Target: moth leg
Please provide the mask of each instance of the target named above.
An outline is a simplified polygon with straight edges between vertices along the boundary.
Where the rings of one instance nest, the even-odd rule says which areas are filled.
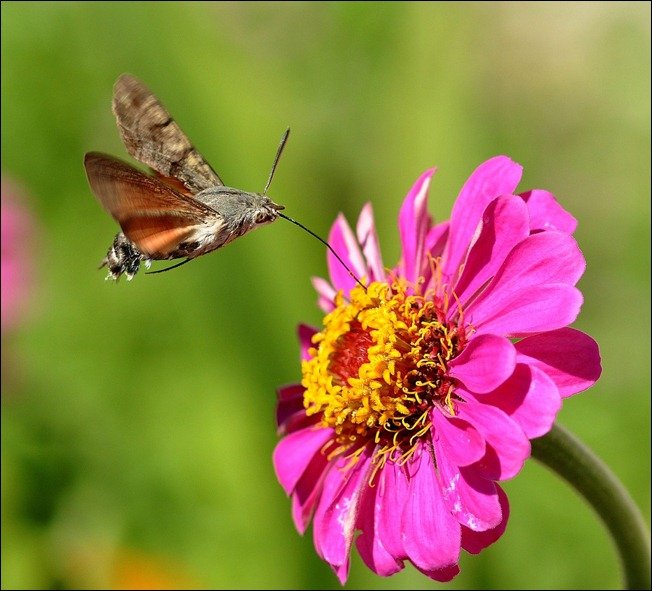
[[[116,236],[105,258],[102,260],[99,268],[108,267],[108,274],[106,279],[117,281],[121,275],[125,274],[130,281],[138,271],[142,260],[148,268],[151,263],[151,259],[140,252],[131,241],[128,240],[124,234],[120,233]]]

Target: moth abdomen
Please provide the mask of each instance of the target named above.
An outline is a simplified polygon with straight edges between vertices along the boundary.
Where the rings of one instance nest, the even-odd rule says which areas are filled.
[[[122,233],[118,233],[115,237],[112,244],[105,257],[101,262],[99,268],[108,267],[108,273],[106,279],[118,280],[122,275],[126,275],[128,280],[131,280],[138,271],[142,261],[148,268],[151,264],[151,259],[139,251],[135,245]]]

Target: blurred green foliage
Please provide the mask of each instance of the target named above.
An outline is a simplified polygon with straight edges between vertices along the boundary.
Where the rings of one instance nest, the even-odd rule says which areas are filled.
[[[28,319],[3,337],[2,446],[2,588],[88,588],[114,585],[120,564],[137,561],[184,584],[218,588],[339,588],[336,578],[315,555],[310,534],[301,539],[292,526],[290,506],[273,474],[275,387],[300,378],[295,325],[321,322],[309,277],[326,274],[324,248],[283,220],[172,273],[111,285],[96,268],[117,229],[89,192],[82,165],[83,152],[97,150],[125,157],[110,109],[112,83],[122,71],[137,75],[151,87],[228,185],[261,191],[282,131],[290,124],[293,132],[270,193],[294,217],[324,236],[339,210],[354,220],[365,201],[372,200],[387,266],[395,263],[399,250],[395,216],[408,187],[426,167],[439,166],[431,191],[431,212],[443,220],[466,176],[485,158],[504,152],[525,166],[522,188],[547,188],[579,219],[578,239],[589,264],[580,286],[586,299],[577,327],[590,333],[601,345],[605,373],[594,389],[566,402],[559,419],[611,465],[650,521],[650,3],[384,3],[2,2],[2,175],[23,186],[40,231],[32,240],[38,272]],[[453,589],[618,588],[620,575],[615,551],[597,518],[562,481],[530,461],[519,476],[505,485],[511,501],[511,521],[502,540],[478,556],[464,555]],[[410,567],[391,579],[376,578],[355,556],[347,589],[441,588]]]

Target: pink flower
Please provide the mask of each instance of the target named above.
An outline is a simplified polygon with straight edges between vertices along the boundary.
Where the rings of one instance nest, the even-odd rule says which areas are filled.
[[[19,190],[11,183],[3,179],[1,195],[1,284],[2,288],[1,299],[1,319],[2,333],[18,325],[25,315],[29,298],[29,291],[32,281],[32,252],[34,235],[33,220],[22,202]]]
[[[458,573],[461,548],[475,554],[498,539],[506,527],[509,501],[497,482],[515,477],[530,454],[530,440],[548,433],[564,398],[590,387],[602,372],[597,344],[583,332],[567,327],[577,316],[583,299],[575,285],[585,269],[585,261],[572,235],[577,223],[546,190],[514,194],[521,177],[521,167],[502,155],[479,165],[462,188],[448,222],[433,225],[427,211],[427,196],[433,169],[422,174],[408,194],[398,216],[403,255],[395,268],[387,271],[382,261],[370,204],[364,206],[354,234],[341,215],[331,229],[330,243],[367,287],[364,291],[330,253],[327,259],[331,281],[314,279],[320,304],[326,313],[321,331],[300,325],[303,383],[280,388],[277,415],[281,439],[273,455],[278,480],[292,500],[292,514],[297,529],[303,534],[312,518],[315,548],[343,583],[348,577],[350,548],[354,541],[364,562],[378,575],[388,576],[402,569],[406,560],[434,580],[448,581]]]

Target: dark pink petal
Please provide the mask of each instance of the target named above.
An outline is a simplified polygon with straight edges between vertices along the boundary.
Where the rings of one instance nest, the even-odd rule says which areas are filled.
[[[432,437],[434,446],[454,464],[458,466],[470,465],[483,457],[485,452],[485,440],[470,424],[455,417],[450,417],[435,409],[430,415],[433,422],[433,432]]]
[[[371,487],[366,487],[360,507],[357,527],[362,531],[356,540],[356,546],[365,564],[375,573],[382,576],[389,576],[403,569],[403,562],[395,558],[385,547],[378,532],[381,515],[381,503],[384,501],[380,498],[378,485]]]
[[[313,346],[312,341],[312,337],[319,331],[313,327],[304,324],[300,324],[297,330],[300,343],[301,351],[301,360],[307,360],[311,358],[309,354],[309,349]]]
[[[465,397],[467,402],[458,405],[458,416],[473,425],[486,440],[487,448],[484,458],[468,468],[478,470],[479,475],[492,480],[503,480],[511,478],[517,474],[530,454],[531,449],[529,441],[518,424],[503,411],[491,405],[476,402],[470,395]]]
[[[439,569],[428,570],[420,568],[415,565],[415,568],[430,578],[437,581],[442,582],[448,582],[458,575],[460,571],[460,567],[456,564],[451,566],[450,566]]]
[[[288,495],[292,493],[298,481],[314,456],[321,453],[321,449],[326,442],[333,438],[333,430],[329,428],[307,428],[287,435],[277,445],[273,454],[273,461],[278,480]]]
[[[509,516],[509,505],[507,496],[500,486],[495,485],[501,507],[502,519],[500,523],[492,529],[480,532],[472,530],[462,526],[462,546],[468,553],[476,554],[499,539],[505,530]]]
[[[478,238],[471,247],[465,263],[463,272],[460,279],[454,289],[457,299],[463,304],[491,279],[496,273],[512,249],[529,235],[529,222],[527,208],[520,198],[512,196],[505,196],[492,201],[487,207],[483,215],[481,229]]]
[[[386,281],[386,276],[374,221],[373,210],[371,204],[367,203],[363,208],[359,217],[356,230],[358,241],[362,248],[368,270],[367,283],[375,281]]]
[[[590,337],[582,332],[572,328],[563,328],[556,330],[528,337],[515,344],[519,360],[540,368],[554,381],[562,397],[567,397],[586,389],[593,385],[600,376],[602,370],[599,350],[596,342]]]
[[[430,219],[427,209],[428,190],[431,178],[435,171],[434,167],[422,174],[410,190],[403,203],[399,215],[399,229],[402,247],[401,261],[399,265],[400,273],[407,281],[415,284],[421,273],[424,262],[424,242],[430,226]]]
[[[476,329],[476,335],[489,333],[500,334],[510,337],[525,336],[529,334],[554,330],[572,323],[579,313],[583,300],[582,296],[577,288],[564,284],[551,284],[540,286],[531,286],[519,291],[506,294],[500,293],[494,294],[494,298],[484,299],[479,304],[475,304],[467,310],[467,317]]]
[[[403,543],[402,530],[402,518],[403,510],[408,498],[408,479],[404,467],[389,461],[378,474],[377,493],[377,500],[379,516],[377,523],[377,533],[384,548],[398,560],[407,558]]]
[[[448,363],[449,375],[457,379],[463,383],[466,389],[472,392],[483,393],[493,390],[506,380],[514,371],[516,360],[516,351],[513,344],[506,338],[490,334],[485,334],[471,339],[462,353]]]
[[[284,435],[299,428],[307,426],[303,420],[306,416],[303,404],[303,395],[304,389],[299,383],[278,388],[278,400],[276,412],[276,418],[279,429],[279,434]]]
[[[368,485],[371,465],[371,453],[364,451],[354,466],[347,468],[350,459],[343,457],[337,460],[324,479],[321,495],[313,522],[313,536],[317,553],[332,567],[342,584],[347,580],[349,565],[349,553],[356,525],[360,496]]]
[[[357,241],[348,223],[342,214],[339,214],[329,233],[329,244],[350,269],[359,277],[369,275]],[[357,283],[342,264],[329,250],[327,254],[328,269],[333,287],[337,290],[343,290],[346,296]]]
[[[523,363],[518,363],[513,375],[495,391],[478,397],[481,402],[494,405],[502,410],[518,423],[529,439],[539,437],[549,432],[562,405],[561,397],[556,386],[550,377],[543,371],[534,366]]]
[[[419,568],[428,571],[435,571],[457,564],[459,558],[461,538],[461,527],[445,505],[440,484],[435,469],[431,450],[423,445],[421,455],[409,462],[409,476],[408,495],[404,502],[402,534],[404,547],[410,560]]]
[[[334,301],[337,291],[331,286],[329,282],[322,278],[313,276],[312,281],[313,286],[318,294],[318,305],[324,312],[328,313],[332,311],[335,307]]]
[[[324,478],[331,467],[331,465],[324,453],[319,453],[314,455],[301,477],[297,483],[292,494],[292,516],[296,527],[300,534],[304,534],[308,526],[316,505]]]
[[[513,194],[521,178],[522,172],[522,167],[505,156],[497,156],[481,164],[471,175],[462,188],[451,213],[449,242],[444,257],[443,274],[451,277],[456,275],[459,267],[465,256],[470,243],[475,233],[483,212],[489,203],[494,199],[500,196]]]
[[[574,232],[577,226],[577,220],[561,206],[550,192],[543,190],[532,190],[519,194],[526,203],[529,213],[531,231],[546,231],[555,230],[570,234]]]
[[[490,481],[480,477],[473,468],[460,468],[450,461],[445,452],[440,446],[435,445],[435,453],[439,475],[442,485],[444,504],[461,525],[476,531],[482,531],[493,528],[499,524],[502,518],[500,506],[494,484]]]
[[[486,301],[510,297],[513,292],[520,291],[527,287],[561,283],[569,285],[575,285],[585,270],[585,260],[573,237],[560,232],[544,232],[529,236],[512,249],[487,288],[471,306],[476,306]]]

